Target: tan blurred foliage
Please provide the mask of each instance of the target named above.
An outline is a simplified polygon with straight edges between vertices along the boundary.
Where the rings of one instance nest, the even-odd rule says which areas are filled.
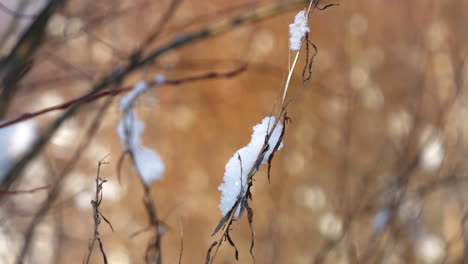
[[[468,75],[466,15],[468,1],[382,0],[338,1],[341,5],[314,13],[310,21],[310,39],[318,48],[312,80],[290,106],[288,113],[293,122],[287,127],[283,149],[276,154],[272,169],[272,182],[268,184],[265,167],[256,175],[253,194],[256,263],[422,263],[459,263],[466,258],[467,238],[464,232],[468,198],[465,193],[466,168],[464,162],[468,111],[465,104]],[[242,26],[220,36],[204,39],[168,53],[152,64],[125,79],[123,86],[160,74],[174,79],[212,71],[230,70],[248,61],[247,71],[232,79],[207,80],[175,86],[162,86],[144,96],[136,108],[139,119],[145,120],[144,143],[158,151],[166,165],[164,179],[153,184],[152,189],[159,214],[167,229],[162,243],[163,263],[178,263],[181,235],[183,239],[183,263],[203,263],[208,249],[214,238],[210,236],[221,217],[218,207],[224,166],[235,151],[248,143],[253,126],[269,114],[286,76],[288,64],[288,26],[299,9],[252,24]],[[119,65],[145,39],[170,1],[118,0],[92,1],[74,0],[52,18],[45,41],[35,56],[33,69],[21,80],[18,93],[11,105],[7,118],[70,100],[88,90],[92,83]],[[147,226],[142,189],[129,161],[124,162],[121,183],[117,178],[116,165],[123,150],[115,130],[120,116],[116,100],[101,122],[101,127],[63,186],[60,196],[38,229],[29,257],[29,263],[81,263],[86,255],[93,228],[91,202],[98,160],[109,154],[110,164],[102,168],[101,176],[109,181],[104,184],[101,211],[114,227],[115,233],[105,224],[100,225],[101,236],[110,264],[142,263],[149,232],[130,237]],[[49,184],[71,156],[100,102],[88,105],[62,127],[40,155],[30,165],[19,187],[25,189]],[[157,47],[185,32],[243,12],[273,1],[199,1],[185,0],[165,26],[161,36],[147,48]],[[13,195],[3,202],[0,213],[0,255],[3,263],[13,263],[25,228],[47,192]],[[239,263],[253,263],[249,254],[250,232],[246,219],[242,220],[231,233],[240,253]],[[234,250],[225,243],[215,263],[235,263]],[[383,231],[377,233],[375,215],[380,211],[383,217],[391,215]],[[58,114],[52,113],[36,118],[39,128],[45,128]],[[302,57],[301,66],[293,78],[291,95],[301,88]],[[96,250],[91,263],[102,263]],[[4,42],[0,52],[7,54]]]

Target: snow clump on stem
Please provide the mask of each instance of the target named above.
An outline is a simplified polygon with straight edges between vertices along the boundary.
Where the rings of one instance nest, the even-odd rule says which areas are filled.
[[[156,180],[161,179],[165,168],[165,166],[159,155],[154,151],[141,145],[141,134],[144,128],[144,124],[141,120],[136,120],[136,116],[132,108],[136,102],[137,97],[150,87],[147,83],[142,81],[136,84],[131,92],[130,92],[125,96],[120,99],[120,110],[124,115],[123,119],[118,123],[117,131],[123,146],[125,146],[127,151],[130,152],[133,158],[135,167],[142,180],[147,186]],[[162,79],[154,83],[162,83]]]
[[[310,30],[308,26],[307,16],[305,11],[300,11],[295,17],[294,23],[289,25],[289,31],[290,35],[289,42],[290,50],[294,50],[296,51],[300,50],[302,42],[306,34],[306,33],[310,32]]]
[[[275,117],[265,117],[261,123],[253,127],[253,132],[250,143],[236,152],[230,159],[225,167],[224,182],[218,188],[221,192],[221,201],[219,207],[223,216],[224,216],[232,209],[238,198],[243,197],[246,193],[248,186],[247,180],[250,172],[255,165],[260,152],[261,152],[267,135],[272,129],[275,123]],[[282,132],[283,126],[278,122],[268,141],[268,147],[260,161],[260,165],[266,163],[273,152],[274,148],[279,140]],[[240,206],[238,206],[235,215],[237,218],[240,213]],[[283,144],[281,141],[278,150],[282,148]]]

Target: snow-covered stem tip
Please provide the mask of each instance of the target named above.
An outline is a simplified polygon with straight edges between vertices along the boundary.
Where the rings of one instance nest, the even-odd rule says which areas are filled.
[[[311,10],[314,1],[312,0],[309,5],[307,11],[301,11],[296,15],[293,23],[289,25],[289,34],[290,32],[289,44],[290,50],[297,51],[292,66],[288,68],[288,75],[286,83],[284,88],[282,100],[282,104],[284,105],[286,96],[292,76],[293,72],[296,67],[297,63],[300,53],[302,43],[306,35],[310,30],[308,26],[308,15]]]
[[[306,12],[305,10],[301,11],[295,16],[294,23],[290,24],[289,27],[289,35],[290,33],[289,44],[290,50],[296,51],[300,50],[301,46],[306,34],[311,31],[310,30],[308,25],[308,21],[307,17]]]
[[[150,87],[146,82],[142,81],[135,85],[131,92],[120,99],[119,111],[124,115],[116,128],[122,144],[131,155],[135,168],[144,184],[148,186],[154,181],[162,178],[162,175],[165,169],[165,166],[159,155],[153,150],[143,146],[141,143],[141,134],[144,129],[144,123],[141,121],[136,119],[136,115],[132,108],[136,103],[138,97]],[[164,77],[156,76],[153,84],[160,84],[165,81]]]

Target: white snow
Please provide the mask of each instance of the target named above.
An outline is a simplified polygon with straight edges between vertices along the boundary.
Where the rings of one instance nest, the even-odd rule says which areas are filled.
[[[117,131],[122,143],[122,145],[127,146],[128,150],[133,150],[137,148],[141,144],[140,140],[141,134],[144,128],[144,124],[141,120],[136,120],[135,113],[130,109],[125,116],[118,124]]]
[[[146,185],[150,185],[153,181],[161,179],[163,173],[165,169],[165,166],[159,155],[154,151],[148,148],[141,146],[133,150],[133,153],[136,167],[142,178],[142,179]]]
[[[123,118],[119,123],[117,127],[117,131],[122,143],[133,156],[136,170],[146,185],[150,185],[154,181],[162,178],[162,175],[165,169],[165,166],[159,155],[154,151],[141,145],[141,135],[144,129],[144,123],[141,121],[136,119],[136,115],[132,109],[138,96],[146,90],[149,86],[144,82],[139,82],[129,94],[121,98],[120,103],[120,111],[125,114]]]
[[[4,175],[16,162],[19,159],[24,155],[31,146],[37,137],[38,133],[35,121],[30,120],[29,121],[25,121],[9,126],[0,129],[0,181],[3,179]]]
[[[439,169],[443,161],[444,155],[444,149],[441,140],[437,139],[430,142],[423,148],[422,153],[421,160],[421,164],[423,168],[429,171],[433,171]]]
[[[311,32],[308,26],[308,23],[305,11],[300,11],[295,17],[294,23],[289,25],[289,31],[290,35],[289,42],[290,50],[300,50],[303,38],[304,38],[307,32]]]
[[[125,112],[132,108],[136,101],[137,97],[147,89],[149,88],[148,84],[143,81],[139,81],[134,87],[127,95],[122,97],[120,100],[120,110],[121,112]]]
[[[234,154],[227,163],[225,168],[224,181],[218,188],[221,192],[221,201],[219,207],[223,215],[226,215],[233,207],[238,197],[244,196],[247,189],[247,178],[250,171],[254,165],[265,141],[268,130],[270,132],[275,122],[275,117],[265,117],[261,123],[253,127],[253,132],[250,143],[236,152]],[[264,156],[260,164],[266,163],[279,139],[282,130],[282,126],[279,121],[269,140],[269,147]],[[239,216],[240,211],[240,207],[238,207],[235,216]],[[282,148],[283,144],[281,141],[278,150]]]

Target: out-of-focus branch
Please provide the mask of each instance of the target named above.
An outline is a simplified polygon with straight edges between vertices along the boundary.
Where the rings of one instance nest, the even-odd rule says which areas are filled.
[[[182,0],[173,0],[170,4],[168,8],[164,13],[161,18],[155,26],[151,33],[147,36],[140,46],[139,50],[140,51],[135,53],[135,55],[132,59],[136,60],[140,59],[141,53],[142,52],[153,42],[159,37],[162,32],[163,29],[166,24],[174,14],[177,9],[182,2]]]
[[[37,15],[35,14],[27,14],[16,11],[9,8],[4,4],[2,3],[0,3],[0,10],[5,13],[13,17],[18,18],[23,18],[32,19],[37,17]]]
[[[38,191],[47,190],[50,186],[51,185],[46,185],[44,186],[35,188],[26,190],[10,190],[8,191],[4,190],[0,190],[0,193],[9,194],[9,195],[24,194],[29,194],[34,193]]]
[[[121,94],[121,93],[130,91],[133,87],[126,87],[113,89],[104,91],[88,96],[84,96],[53,106],[42,109],[35,112],[29,113],[25,113],[17,117],[4,122],[0,124],[0,128],[6,127],[15,124],[53,111],[62,110],[66,109],[74,105],[81,103],[88,103],[103,97],[108,96],[115,96]],[[230,78],[235,76],[246,70],[247,65],[228,72],[211,72],[201,75],[169,80],[164,81],[164,85],[179,85],[184,83],[198,81],[203,80],[223,78]],[[154,83],[150,82],[148,83],[151,85]]]
[[[45,29],[51,16],[67,1],[64,0],[52,0],[47,4],[18,41],[13,49],[4,61],[0,64],[0,80],[3,87],[1,96],[0,97],[0,118],[2,118],[7,110],[8,105],[15,93],[16,88],[16,84],[29,69],[31,67],[33,56],[35,52],[41,43],[45,32]]]
[[[20,22],[18,18],[17,20],[15,16],[15,19],[11,19],[7,26],[6,25],[7,30],[0,36],[0,47],[1,49],[5,45],[6,41],[17,29]],[[28,0],[21,0],[16,2],[16,12],[20,12],[25,9],[26,5],[28,4]],[[1,61],[0,63],[0,68],[1,66]]]

